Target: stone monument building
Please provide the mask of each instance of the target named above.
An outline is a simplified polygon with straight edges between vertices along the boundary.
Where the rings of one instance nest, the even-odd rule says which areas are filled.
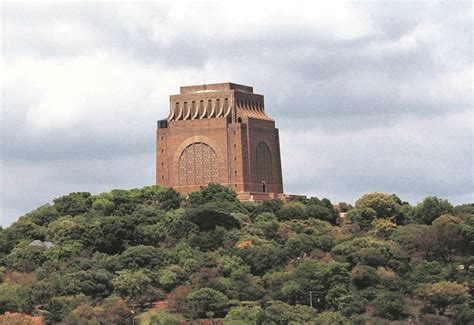
[[[236,192],[241,200],[265,200],[283,196],[283,188],[278,128],[276,130],[274,120],[266,114],[263,95],[254,93],[252,87],[230,83],[219,83],[180,87],[180,94],[170,96],[170,112],[168,118],[158,121],[156,144],[156,184],[173,187],[182,194],[200,190],[200,186],[210,183],[218,183],[231,188]]]

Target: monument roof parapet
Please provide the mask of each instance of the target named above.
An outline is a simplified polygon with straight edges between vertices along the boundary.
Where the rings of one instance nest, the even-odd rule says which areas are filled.
[[[187,86],[180,86],[180,94],[189,94],[194,93],[211,92],[218,91],[235,90],[249,93],[253,93],[253,87],[228,82],[226,83],[221,83],[207,84]]]

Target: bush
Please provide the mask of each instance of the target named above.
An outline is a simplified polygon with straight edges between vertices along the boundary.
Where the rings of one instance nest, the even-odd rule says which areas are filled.
[[[284,205],[276,214],[277,218],[282,221],[296,219],[307,219],[308,217],[305,205],[301,203],[291,203]]]
[[[188,306],[193,315],[202,318],[206,317],[211,318],[215,316],[220,317],[224,316],[227,309],[228,299],[223,293],[213,289],[204,287],[198,290],[192,292],[187,296]]]
[[[232,205],[224,203],[211,202],[212,203],[206,203],[198,207],[190,208],[186,211],[186,215],[189,220],[198,226],[200,231],[209,231],[214,229],[219,226],[227,229],[236,228],[240,227],[240,222],[235,218],[231,214],[232,209]]]
[[[267,307],[258,314],[257,324],[262,325],[286,325],[294,322],[297,324],[303,324],[314,320],[317,314],[316,310],[307,306],[298,305],[294,306],[289,305],[285,303],[277,301],[271,301]]]
[[[87,192],[75,192],[55,199],[53,200],[54,204],[54,208],[62,215],[69,215],[74,216],[88,211],[91,209],[93,200],[91,194]]]
[[[421,285],[418,291],[418,295],[423,301],[426,306],[438,310],[439,315],[444,315],[447,310],[453,307],[457,307],[462,306],[465,302],[469,300],[470,296],[468,292],[470,290],[465,286],[455,282],[444,281],[436,283]]]
[[[365,194],[356,202],[355,207],[359,209],[369,208],[374,210],[377,218],[390,219],[400,224],[402,215],[400,210],[401,204],[401,200],[394,194],[390,195],[385,193],[377,192]]]
[[[426,198],[416,206],[415,211],[414,218],[416,222],[430,225],[433,221],[439,217],[444,214],[450,214],[454,213],[454,209],[452,205],[446,200],[441,199],[435,196],[431,196]]]
[[[376,310],[375,313],[376,315],[386,319],[392,320],[396,320],[401,319],[405,317],[405,313],[404,311],[406,307],[405,297],[397,292],[383,292],[375,299],[373,303]]]
[[[375,269],[371,267],[363,265],[358,265],[352,269],[351,274],[351,279],[353,284],[359,289],[363,289],[369,287],[374,286],[379,283],[379,278],[377,274]]]
[[[200,191],[191,193],[189,195],[189,200],[190,204],[195,205],[202,205],[211,202],[238,202],[237,198],[237,194],[231,189],[226,187],[219,184],[211,183],[206,186],[201,186]]]
[[[179,315],[168,313],[170,312],[163,311],[159,311],[159,312],[152,316],[150,320],[150,325],[180,325],[182,321],[184,318]]]
[[[347,324],[349,324],[349,320],[342,315],[341,313],[332,311],[325,311],[319,314],[318,314],[316,318],[315,319],[315,323],[319,325]]]
[[[232,307],[225,318],[226,324],[228,323],[226,322],[233,320],[237,321],[241,321],[246,324],[256,324],[259,313],[261,309],[260,307],[254,306],[235,306],[237,307]]]
[[[376,216],[376,211],[371,208],[357,208],[355,209],[351,209],[347,214],[347,218],[353,223],[359,225],[361,229],[367,230],[367,229],[371,228],[372,221],[375,220]]]
[[[141,245],[130,247],[123,252],[119,257],[120,268],[123,269],[137,270],[141,268],[147,267],[151,269],[164,266],[166,258],[165,253],[160,249],[156,247]]]

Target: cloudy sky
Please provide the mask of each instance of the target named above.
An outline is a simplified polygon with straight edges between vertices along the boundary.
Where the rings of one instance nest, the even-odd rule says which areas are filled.
[[[316,4],[295,2],[242,3],[228,2],[208,2],[152,3],[5,3],[1,5],[1,73],[2,88],[1,111],[1,225],[6,226],[23,214],[63,194],[75,191],[103,192],[116,188],[133,188],[154,184],[154,139],[156,120],[168,116],[168,95],[178,93],[181,85],[230,81],[253,86],[255,91],[265,95],[267,112],[275,119],[280,132],[285,193],[327,197],[333,201],[353,202],[364,193],[375,191],[394,193],[414,204],[429,195],[438,195],[456,204],[474,201],[473,177],[472,14],[472,3],[411,3],[381,2]]]

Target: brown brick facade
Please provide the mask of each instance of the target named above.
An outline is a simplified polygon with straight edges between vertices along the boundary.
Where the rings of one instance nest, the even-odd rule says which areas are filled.
[[[253,93],[252,87],[228,83],[213,84],[181,87],[179,95],[170,95],[170,113],[167,119],[158,121],[157,138],[156,183],[172,187],[182,193],[187,193],[199,190],[200,186],[212,182],[228,186],[238,193],[241,199],[261,199],[279,197],[283,192],[278,129],[275,128],[275,122],[265,113],[263,96]]]

